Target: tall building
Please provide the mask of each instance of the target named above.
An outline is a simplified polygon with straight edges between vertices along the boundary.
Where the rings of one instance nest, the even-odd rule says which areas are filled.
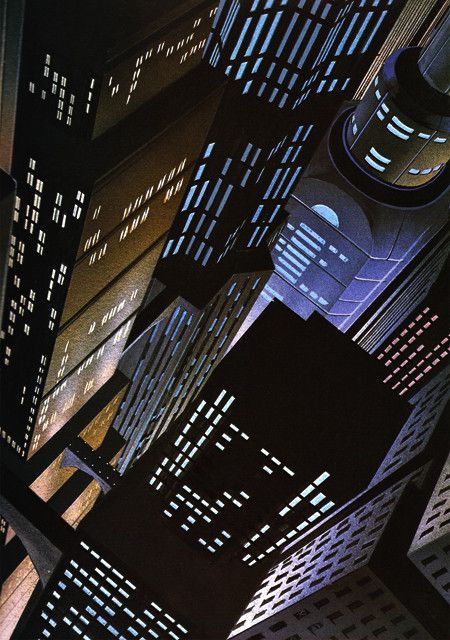
[[[122,464],[123,470],[165,429],[172,416],[182,410],[235,339],[264,306],[273,298],[285,299],[282,294],[294,281],[272,251],[272,257],[283,274],[276,284],[259,281],[259,296],[242,297],[239,304],[244,306],[232,324],[234,297],[229,299],[229,307],[211,317],[210,311],[233,284],[233,251],[264,250],[272,234],[285,216],[284,205],[343,100],[351,98],[366,73],[376,51],[388,35],[401,7],[379,2],[355,7],[350,3],[289,3],[277,2],[251,4],[221,3],[205,51],[205,59],[229,79],[224,99],[212,126],[155,272],[159,282],[184,298],[191,313],[192,305],[198,309],[199,326],[194,330],[194,321],[170,359],[170,377],[153,376],[153,361],[160,348],[167,358],[170,347],[153,342],[134,355],[135,369],[131,370],[129,357],[125,366],[133,382],[114,424],[129,442]],[[310,277],[317,284],[309,288],[304,282],[298,296],[302,302],[291,307],[296,309],[303,304],[310,313],[323,305],[329,309],[344,288],[333,276],[333,267],[324,287],[328,295],[316,292],[323,266],[310,266]],[[339,251],[329,262],[346,270],[346,284],[350,284],[351,265],[339,263]],[[211,334],[211,323],[200,320],[209,317],[219,327],[226,316],[227,331]],[[199,292],[210,286],[213,290],[198,306]],[[349,239],[344,236],[344,257],[348,262]],[[368,246],[363,246],[360,255],[367,260]],[[328,225],[325,235],[333,236],[334,229]],[[160,386],[165,385],[168,393],[161,397]],[[255,265],[255,279],[263,277]],[[314,223],[320,226],[322,219],[317,215]],[[156,315],[149,323],[159,321]]]
[[[424,512],[408,553],[408,556],[445,600],[450,604],[450,583],[448,567],[448,560],[450,536],[450,461],[447,459]]]
[[[54,511],[58,513],[71,527],[76,528],[94,505],[100,493],[100,488],[95,479],[70,465],[65,467],[65,452],[80,437],[105,460],[115,465],[123,447],[123,441],[117,433],[109,428],[118,404],[125,393],[127,381],[115,375],[93,398],[84,405],[83,409],[58,432],[46,447],[41,448],[24,467],[23,462],[15,456],[14,451],[2,450],[2,465],[8,465],[22,481]],[[9,637],[35,591],[39,591],[39,576],[20,538],[16,533],[11,523],[4,521],[4,541],[1,549],[0,576],[1,589],[0,602],[0,626],[5,637]]]
[[[439,640],[446,637],[450,618],[445,602],[433,596],[431,587],[407,558],[412,525],[417,519],[417,503],[423,503],[424,496],[410,475],[390,483],[382,490],[378,487],[361,503],[350,505],[314,534],[285,549],[282,560],[273,566],[238,621],[229,637],[241,640],[261,640],[281,637],[292,640],[312,640],[316,638],[331,640],[353,637],[416,638],[422,640]]]
[[[247,248],[258,246],[281,218],[281,209],[302,169],[311,157],[311,152],[341,102],[352,95],[379,43],[386,35],[399,9],[386,1],[355,9],[352,2],[289,3],[285,0],[274,2],[255,2],[240,6],[239,2],[221,3],[205,48],[205,59],[230,79],[234,94],[239,96],[239,115],[236,111],[236,97],[232,96],[226,115],[233,127],[229,129],[221,123],[219,132],[212,131],[181,208],[172,228],[162,258],[162,264],[180,262],[199,272],[222,261],[232,246]],[[322,118],[317,118],[317,111],[322,112]],[[270,130],[265,124],[270,120]]]
[[[225,638],[249,595],[267,569],[267,562],[275,560],[281,548],[290,540],[309,529],[368,484],[394,435],[408,416],[408,405],[378,379],[379,364],[317,314],[306,322],[278,303],[273,303],[218,366],[197,397],[115,488],[99,504],[77,532],[92,539],[92,548],[113,566],[109,553],[136,567],[153,601],[196,638]],[[76,582],[68,557],[56,572],[41,601],[55,605],[54,631],[37,612],[27,632],[32,635],[45,626],[51,637],[57,637],[62,624],[81,626],[67,611],[69,604],[90,623],[92,636],[101,635],[96,621],[86,614],[88,603],[103,626],[111,625],[126,638],[118,610],[125,602],[102,581],[101,586],[90,580],[92,559],[70,557],[88,573]],[[108,605],[116,614],[113,620],[91,603],[106,603],[100,592],[107,598],[117,597],[122,604]],[[318,400],[323,387],[329,388],[329,403],[325,406]],[[134,615],[145,621],[142,612],[127,606]],[[273,334],[274,325],[283,326],[282,334]],[[351,450],[354,456],[349,466],[346,452]],[[61,611],[54,601],[61,593]],[[342,361],[347,363],[347,376],[342,370]],[[388,424],[384,418],[387,412],[392,417]],[[333,448],[324,446],[332,440]]]
[[[0,229],[0,253],[1,257],[0,268],[0,318],[3,314],[5,296],[5,291],[7,268],[10,232],[12,224],[15,198],[15,184],[13,179],[4,171],[0,169],[0,218],[1,222]]]
[[[28,2],[26,8],[13,170],[19,187],[11,242],[2,364],[5,370],[2,437],[22,457],[33,455],[113,373],[163,243],[163,239],[178,206],[183,187],[209,126],[221,91],[207,73],[193,69],[200,61],[203,40],[214,13],[214,3],[136,4],[132,12],[121,3],[93,3],[82,13],[75,2]],[[185,88],[182,101],[171,99]],[[21,365],[25,357],[28,363],[26,372]]]
[[[8,173],[11,167],[14,133],[19,75],[24,5],[24,0],[4,1],[0,18],[0,29],[2,36],[2,41],[0,49],[0,139],[1,143],[0,154],[0,168]]]
[[[162,310],[157,316],[150,305],[144,315],[145,331],[140,332],[140,324],[136,328],[136,341],[133,330],[120,365],[121,370],[132,379],[129,390],[116,415],[114,426],[127,442],[119,466],[122,472],[137,458],[144,454],[153,441],[162,434],[173,417],[185,408],[189,401],[224,355],[245,316],[242,311],[256,300],[264,284],[270,263],[265,254],[248,256],[240,255],[234,267],[240,271],[231,276],[213,297],[209,300],[208,290],[203,291],[203,300],[197,298],[194,304],[172,293],[173,301],[169,307],[163,295]],[[145,323],[148,312],[152,322]]]
[[[414,274],[415,293],[429,289],[448,251],[448,241],[442,239],[448,216],[449,193],[446,163],[448,159],[447,139],[448,97],[445,93],[445,47],[441,42],[448,30],[449,13],[425,49],[409,48],[395,53],[386,62],[361,101],[355,108],[344,109],[325,138],[296,188],[287,207],[289,217],[285,227],[274,237],[276,274],[270,285],[285,302],[305,317],[316,308],[344,332],[372,305],[377,311],[377,300],[387,287],[423,250],[426,255],[434,252],[436,243],[441,245],[432,265],[422,258],[419,271]],[[412,87],[417,85],[422,88],[416,100],[412,98]],[[404,280],[400,274],[396,283],[398,291]],[[378,345],[384,337],[376,326]],[[433,55],[433,66],[426,63]],[[411,165],[413,156],[417,167]]]
[[[9,250],[8,281],[2,339],[2,456],[9,460],[8,448],[28,463],[14,466],[16,473],[75,528],[98,498],[99,486],[82,472],[63,465],[65,450],[82,437],[108,461],[116,463],[123,441],[114,431],[104,436],[111,422],[106,418],[123,396],[125,380],[112,376],[180,199],[221,95],[220,82],[200,64],[202,51],[215,11],[215,2],[127,3],[93,2],[82,13],[73,1],[26,2],[21,67],[11,65],[12,39],[7,41],[7,65],[2,70],[3,87],[15,75],[20,79],[12,172],[17,181],[17,199]],[[22,543],[3,519],[1,620],[12,629],[38,578]],[[9,110],[2,109],[2,123],[11,121]],[[92,422],[104,424],[94,437]],[[6,93],[10,107],[14,91]],[[7,225],[2,224],[2,234],[9,235]],[[12,144],[13,130],[5,127]],[[11,11],[1,16],[10,22]],[[1,151],[7,151],[7,139]]]
[[[442,431],[445,431],[445,419],[442,425],[444,412],[450,396],[450,367],[447,367],[428,382],[423,388],[410,398],[411,412],[407,420],[395,439],[375,475],[371,484],[376,484],[425,451],[432,441],[441,436]]]
[[[421,302],[425,300],[433,284],[434,278],[442,271],[442,278],[446,272],[445,264],[448,257],[450,235],[448,224],[436,236],[433,241],[433,246],[427,246],[422,249],[417,256],[387,287],[382,293],[354,323],[348,330],[358,344],[371,353],[378,350],[392,332],[404,322],[406,318],[416,310]]]
[[[142,640],[146,638],[322,638],[409,637],[444,640],[446,625],[446,470],[441,471],[448,448],[445,407],[449,385],[445,273],[435,282],[448,254],[450,78],[448,72],[449,0],[247,0],[94,0],[81,10],[75,0],[20,0],[4,4],[0,19],[5,44],[0,50],[0,162],[18,183],[14,208],[14,182],[0,179],[0,216],[14,219],[12,232],[2,226],[1,243],[10,242],[1,351],[2,383],[0,521],[1,637]]]
[[[273,303],[236,347],[223,359],[197,397],[173,423],[159,444],[154,445],[159,453],[152,465],[150,455],[142,459],[148,469],[149,483],[159,498],[164,514],[181,528],[195,545],[203,545],[210,554],[238,553],[251,566],[274,551],[299,531],[309,526],[337,504],[341,504],[369,482],[377,466],[376,459],[381,460],[394,432],[398,432],[408,413],[408,406],[396,403],[393,397],[380,391],[383,386],[366,355],[317,316],[305,323],[279,303]],[[365,370],[365,401],[361,403],[364,393],[344,394],[345,382],[337,377],[344,359],[347,363],[347,371],[356,385],[356,371]],[[371,439],[371,461],[365,456],[362,468],[355,459],[350,474],[344,456],[335,454],[351,444],[355,453],[366,439]],[[333,386],[327,407],[320,410],[315,403],[318,389]],[[370,420],[363,432],[359,427],[369,400],[371,404]],[[381,424],[386,411],[392,412],[392,421],[388,428],[390,435],[384,434]],[[272,326],[283,326],[283,336],[272,336]],[[333,456],[328,455],[324,444],[333,441]],[[286,447],[287,442],[292,450],[304,452],[291,457]],[[268,387],[273,395],[265,399],[263,390]],[[220,470],[214,479],[210,469]],[[255,355],[261,343],[266,347]],[[321,426],[314,431],[313,423]]]

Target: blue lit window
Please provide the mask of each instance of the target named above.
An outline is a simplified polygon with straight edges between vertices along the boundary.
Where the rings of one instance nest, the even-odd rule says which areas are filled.
[[[387,129],[393,134],[397,137],[403,139],[403,140],[407,140],[409,139],[409,135],[406,135],[404,134],[396,128],[390,123],[387,125]]]
[[[317,213],[331,224],[339,228],[339,220],[338,216],[331,208],[326,205],[322,204],[316,204],[310,208]]]

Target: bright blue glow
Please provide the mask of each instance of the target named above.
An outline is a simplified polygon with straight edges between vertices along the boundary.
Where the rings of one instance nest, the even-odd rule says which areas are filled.
[[[263,197],[263,199],[267,199],[271,192],[273,187],[281,172],[281,169],[277,169],[274,176],[273,177],[271,182]]]
[[[230,57],[231,60],[235,59],[239,50],[243,40],[252,21],[252,17],[248,17],[246,21],[243,28],[238,40],[238,41]],[[252,40],[252,41],[255,36],[254,34]]]
[[[247,56],[251,55],[258,39],[261,33],[263,27],[267,19],[268,14],[262,14],[259,19],[256,26],[255,31],[249,44],[246,51],[245,55]]]
[[[247,159],[250,152],[253,147],[254,146],[250,143],[248,143],[241,158],[244,163]]]
[[[274,219],[279,210],[281,205],[277,205],[274,210],[272,214],[269,219],[269,223],[271,223]]]
[[[360,14],[356,13],[353,17],[347,29],[336,50],[336,55],[340,55],[346,43],[355,23]]]
[[[209,143],[206,149],[203,157],[205,158],[209,157],[213,148],[215,144],[216,143]]]
[[[322,12],[321,17],[323,20],[327,16],[331,7],[331,6],[328,2]]]
[[[360,40],[367,26],[367,25],[373,16],[373,12],[369,12],[365,19],[364,20],[357,34],[349,48],[348,53],[348,54],[352,54]]]
[[[370,152],[376,159],[386,164],[388,164],[392,161],[391,160],[382,155],[373,147],[371,147]]]
[[[298,73],[293,73],[288,85],[288,89],[292,89],[292,88],[296,82],[298,77]]]
[[[339,228],[339,220],[338,216],[331,208],[326,205],[322,204],[316,204],[310,208],[317,213],[331,224]]]
[[[325,76],[328,76],[331,72],[335,64],[335,61],[332,61],[329,65],[325,73]]]
[[[282,195],[283,198],[286,197],[292,187],[293,184],[301,170],[302,167],[300,166],[295,170],[293,175],[286,188]]]
[[[164,257],[163,258],[167,256],[173,243],[173,239],[170,239],[167,244],[162,257]]]
[[[219,178],[216,185],[213,190],[209,199],[206,205],[206,210],[209,210],[221,185],[222,185],[222,180]]]
[[[206,165],[204,164],[202,164],[199,168],[195,176],[195,178],[196,180],[200,178],[203,172]]]
[[[258,219],[260,214],[263,209],[263,205],[259,205],[256,211],[251,220],[252,223],[256,222]]]
[[[397,129],[390,123],[387,125],[387,129],[397,137],[404,140],[408,140],[409,138],[409,136],[402,133]]]
[[[255,163],[261,152],[261,149],[259,148],[257,148],[253,157],[253,158],[250,163],[252,167],[253,167]]]
[[[278,82],[280,84],[282,84],[285,77],[287,73],[287,69],[285,68],[283,68],[279,75]]]
[[[230,296],[233,291],[234,290],[236,286],[236,282],[234,282],[231,286],[227,294],[227,296]]]
[[[235,0],[234,4],[230,10],[227,18],[225,21],[220,35],[222,36],[222,46],[226,41],[230,31],[233,24],[234,19],[237,13],[239,8],[239,4],[238,0]]]
[[[311,23],[311,19],[307,19],[305,23],[298,39],[288,59],[288,62],[291,63],[299,49],[308,29]]]
[[[242,62],[236,74],[236,79],[238,79],[242,78],[244,72],[247,65],[247,62]]]
[[[193,185],[190,189],[187,196],[183,206],[182,211],[186,210],[189,205],[190,202],[197,187],[197,185]]]
[[[303,136],[302,140],[305,141],[309,135],[313,127],[312,123],[305,132]]]
[[[303,125],[301,125],[298,129],[296,133],[293,138],[293,142],[296,142],[298,139],[300,134],[303,129]]]
[[[272,195],[272,199],[276,198],[285,181],[289,175],[292,168],[293,167],[287,167],[284,172],[284,174],[280,181],[279,181],[277,186],[276,189]]]
[[[225,175],[227,172],[232,161],[231,158],[227,158],[227,159],[224,164],[224,166],[222,170],[222,175]]]
[[[241,182],[241,186],[245,187],[248,179],[251,173],[251,170],[249,169],[248,168]]]
[[[263,59],[262,57],[261,57],[257,59],[253,67],[252,72],[255,73],[258,69]]]
[[[263,238],[267,232],[269,228],[268,225],[262,232],[256,244],[256,246],[259,246]]]
[[[320,93],[322,90],[325,84],[325,82],[326,81],[322,80],[319,85],[317,89],[317,93]]]
[[[276,269],[277,273],[281,274],[281,275],[292,283],[294,284],[296,283],[296,279],[290,274],[281,267],[278,265],[276,265]]]
[[[302,67],[314,44],[317,38],[317,36],[322,27],[319,23],[318,25],[316,25],[307,45],[299,61],[298,66],[298,67]]]
[[[173,255],[177,254],[178,251],[181,245],[184,240],[185,236],[181,235],[179,239],[177,244],[173,252]]]
[[[277,26],[282,15],[282,12],[277,12],[277,13],[274,20],[273,21],[268,33],[262,46],[260,50],[260,53],[264,53],[267,49],[270,43],[273,36],[273,34]]]
[[[173,324],[180,310],[180,307],[177,307],[174,311],[167,326],[166,330],[164,335],[166,336],[169,334]]]
[[[208,239],[213,229],[216,224],[216,221],[214,220],[212,220],[208,228],[206,233],[205,234],[205,238]]]
[[[182,233],[185,233],[188,229],[190,225],[190,223],[194,215],[193,211],[192,213],[190,213],[188,217],[184,227],[182,231]]]
[[[372,31],[363,49],[362,50],[362,54],[366,51],[375,35],[379,28],[387,13],[387,11],[383,11],[378,21]]]
[[[194,207],[198,207],[206,189],[209,183],[209,180],[206,180],[201,189],[196,200]]]
[[[312,66],[313,68],[323,60],[326,58],[330,50],[333,45],[338,34],[342,26],[342,23],[339,23],[330,33],[325,42],[317,58]]]
[[[292,31],[294,25],[297,20],[299,14],[295,13],[286,31],[278,49],[275,56],[279,57],[284,48],[285,45],[288,38]]]
[[[202,242],[201,243],[197,250],[196,255],[195,253],[194,260],[196,260],[197,261],[206,243]]]
[[[210,60],[210,64],[213,66],[215,66],[217,62],[219,54],[219,49],[217,44],[216,44],[211,55]]]
[[[404,124],[397,116],[393,116],[393,122],[398,126],[405,131],[409,133],[413,133],[414,131],[414,129]]]
[[[251,80],[247,82],[244,88],[243,93],[244,94],[248,93],[249,90],[253,81]]]
[[[228,185],[228,186],[222,199],[220,202],[216,212],[216,217],[219,217],[224,206],[233,188],[233,185]]]
[[[207,251],[202,262],[202,265],[205,267],[209,259],[212,252],[212,247],[210,246]]]
[[[252,243],[256,236],[260,228],[259,226],[257,227],[256,227],[247,245],[247,247],[251,247]]]

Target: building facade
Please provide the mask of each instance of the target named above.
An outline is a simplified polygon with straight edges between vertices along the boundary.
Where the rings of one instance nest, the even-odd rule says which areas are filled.
[[[153,63],[145,70],[136,67],[132,100],[117,109],[123,87],[107,98],[101,99],[96,88],[101,84],[99,74],[117,73],[111,65],[112,41],[120,48],[128,69],[136,41],[149,46],[164,33],[185,33],[194,42],[187,30],[203,31],[215,10],[204,3],[181,3],[178,9],[157,14],[154,9],[141,7],[141,23],[135,15],[115,25],[120,2],[109,8],[110,18],[102,25],[100,37],[87,44],[79,36],[80,28],[86,38],[98,19],[102,3],[97,3],[81,16],[73,2],[62,3],[58,8],[31,2],[26,7],[20,87],[13,167],[18,186],[10,253],[2,365],[5,371],[4,402],[10,422],[1,429],[4,440],[22,457],[34,454],[113,373],[140,303],[177,206],[191,165],[202,146],[202,134],[207,132],[219,93],[210,96],[215,84],[200,74],[198,85],[183,102],[167,110],[159,97],[164,92],[166,101],[177,80],[191,85],[196,71],[187,72],[200,61],[201,45],[190,45],[197,48],[186,64],[177,61],[176,74],[170,70],[186,44],[168,54],[162,42],[157,64],[165,83],[148,89]],[[41,20],[50,21],[41,31],[37,28]],[[199,134],[195,139],[188,133],[193,126]],[[26,376],[21,364],[26,359],[28,363]],[[154,101],[146,106],[144,100],[154,95]],[[141,70],[147,81],[137,79]],[[75,344],[74,336],[85,336]],[[94,138],[99,127],[103,134]]]
[[[410,508],[417,496],[409,476],[379,491],[354,511],[347,509],[346,517],[335,518],[330,527],[319,533],[308,542],[298,544],[287,550],[283,560],[272,568],[242,615],[229,637],[250,640],[260,640],[277,637],[332,640],[347,636],[370,635],[376,636],[434,639],[445,637],[448,613],[438,600],[430,598],[430,590],[406,557],[405,541],[394,532],[394,522]],[[410,581],[410,596],[405,594],[396,575]],[[412,595],[412,585],[421,592],[420,598]],[[427,597],[428,611],[421,603]],[[394,563],[390,571],[385,569],[389,562]]]
[[[388,35],[398,16],[399,6],[369,3],[357,8],[351,3],[299,3],[297,7],[285,2],[239,4],[225,2],[220,5],[205,50],[205,59],[229,78],[227,90],[169,235],[156,270],[157,279],[195,306],[200,290],[217,277],[214,295],[202,302],[198,317],[206,319],[223,292],[231,287],[234,262],[230,257],[233,251],[264,250],[268,243],[276,273],[257,297],[248,296],[232,327],[233,299],[224,313],[232,342],[211,344],[210,324],[199,325],[194,345],[187,336],[172,358],[169,378],[152,378],[144,364],[129,374],[133,377],[132,397],[126,398],[115,421],[115,428],[130,438],[130,457],[123,461],[123,469],[134,460],[132,450],[145,449],[192,396],[222,355],[273,298],[282,300],[305,318],[317,308],[328,314],[344,288],[351,284],[355,268],[361,267],[370,255],[371,243],[369,224],[362,215],[354,232],[351,215],[338,229],[322,215],[293,199],[286,207],[300,207],[306,220],[291,222],[306,225],[312,233],[329,242],[328,259],[310,260],[311,246],[306,248],[307,255],[298,258],[299,250],[289,238],[296,232],[285,225],[280,242],[275,241],[274,234],[286,215],[285,204],[299,177],[306,169],[315,149],[342,101],[352,97],[367,70],[375,51]],[[173,400],[161,399],[157,385],[170,382],[167,393]],[[286,241],[291,248],[289,257],[277,253]],[[197,384],[188,383],[194,369],[198,367]],[[154,346],[146,348],[147,358],[153,358]],[[139,429],[130,430],[130,421],[140,422]],[[297,283],[307,266],[306,282]],[[351,211],[360,213],[361,209],[355,202]],[[313,192],[317,185],[313,180],[308,185]],[[210,322],[220,322],[221,318],[213,315]],[[311,236],[308,241],[317,247],[317,241]],[[356,244],[352,232],[362,241]],[[206,352],[203,346],[208,340],[210,344]],[[335,242],[343,245],[338,252]]]

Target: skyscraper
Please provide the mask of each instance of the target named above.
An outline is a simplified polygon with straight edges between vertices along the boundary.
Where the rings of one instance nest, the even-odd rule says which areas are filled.
[[[85,543],[114,567],[110,553],[133,563],[153,601],[196,638],[225,638],[233,622],[270,562],[275,560],[281,548],[301,532],[309,530],[351,496],[366,488],[395,432],[399,430],[408,413],[408,405],[377,378],[379,364],[317,314],[305,322],[279,303],[273,303],[214,371],[200,393],[117,486],[102,501],[77,532],[90,538]],[[111,637],[97,628],[98,615],[125,637],[118,610],[125,602],[104,583],[101,587],[90,579],[97,570],[77,555],[70,557],[88,573],[75,581],[68,557],[57,571],[42,600],[55,606],[54,626],[50,629],[45,617],[36,614],[28,631],[46,628],[51,636],[58,637],[60,624],[81,629],[78,619],[81,614],[92,628],[91,634]],[[116,596],[122,604],[108,605],[116,613],[113,620],[89,602],[95,613],[89,612],[85,592],[92,599]],[[329,388],[329,401],[325,407],[319,401],[319,389]],[[344,453],[351,449],[355,455],[350,468]],[[127,606],[133,615],[148,623],[142,613]],[[77,621],[67,612],[68,602],[77,612]],[[272,328],[276,324],[284,326],[283,334],[274,334]],[[124,506],[132,494],[133,500],[125,516]],[[224,599],[233,584],[234,596]],[[342,361],[347,363],[346,376],[342,370]],[[387,412],[391,417],[389,424],[383,419]],[[324,446],[332,439],[333,450]],[[370,455],[364,448],[370,442]],[[187,563],[180,567],[183,556]]]
[[[13,173],[19,185],[10,254],[5,325],[3,405],[7,409],[3,417],[2,437],[22,456],[33,454],[113,373],[136,309],[143,295],[175,210],[191,163],[195,159],[215,107],[214,81],[204,77],[179,101],[167,106],[175,80],[190,86],[195,75],[185,76],[200,61],[201,43],[195,41],[206,30],[214,12],[213,3],[181,3],[174,9],[155,12],[156,7],[137,4],[131,13],[120,3],[94,3],[82,14],[74,2],[40,4],[31,1],[26,6]],[[131,84],[127,99],[121,86],[129,73]],[[91,30],[102,24],[98,37],[88,37]],[[197,139],[187,134],[191,126],[197,128]],[[156,73],[160,83],[147,82]],[[74,335],[85,335],[75,346]],[[27,357],[26,375],[20,364]],[[154,95],[153,103],[144,104]]]
[[[4,638],[143,640],[149,638],[335,639],[372,637],[444,639],[447,628],[446,458],[448,450],[445,407],[449,386],[445,271],[436,279],[448,256],[449,152],[448,0],[165,0],[93,0],[84,8],[73,0],[19,0],[5,5],[0,21],[6,44],[0,51],[0,160],[12,175],[18,184],[14,208],[14,182],[2,181],[1,216],[14,218],[13,230],[2,229],[2,241],[9,239],[8,276],[1,340],[2,405],[0,450],[7,483],[0,486],[1,581],[0,624]],[[20,8],[25,7],[23,39],[10,37],[20,31]],[[12,131],[18,85],[17,128]]]
[[[369,258],[372,238],[363,215],[356,230],[350,211],[338,229],[311,206],[331,210],[303,194],[303,202],[292,198],[287,207],[289,213],[297,208],[308,218],[310,232],[330,241],[329,257],[311,260],[311,247],[305,251],[308,255],[298,258],[299,247],[282,248],[272,235],[285,216],[284,206],[300,175],[309,173],[307,167],[315,149],[343,100],[351,98],[373,59],[374,52],[385,39],[398,15],[399,6],[377,3],[356,8],[350,3],[279,3],[220,4],[205,51],[206,60],[229,78],[226,92],[174,223],[155,273],[160,283],[185,299],[191,314],[193,304],[198,310],[197,318],[205,317],[219,299],[217,290],[228,291],[233,282],[233,251],[263,250],[269,242],[276,273],[269,281],[254,266],[259,295],[240,299],[244,306],[232,324],[234,297],[229,299],[229,309],[222,310],[230,329],[212,340],[210,323],[193,325],[170,358],[170,377],[154,376],[144,360],[158,358],[158,348],[167,355],[169,349],[154,342],[134,356],[136,367],[132,372],[129,358],[125,365],[133,383],[113,426],[129,441],[123,469],[165,429],[169,420],[188,402],[235,338],[247,327],[270,300],[278,297],[305,318],[316,309],[328,314],[356,272]],[[300,184],[314,194],[321,185],[302,179]],[[291,220],[281,233],[290,237],[294,232]],[[199,291],[213,289],[198,305]],[[195,364],[196,384],[188,382]],[[168,383],[166,397],[157,390]],[[222,317],[210,317],[219,327]],[[356,204],[350,210],[354,214],[361,211]],[[197,347],[189,340],[194,335]],[[291,251],[287,259],[282,251]],[[318,246],[313,237],[308,241]]]
[[[449,616],[444,601],[431,597],[431,588],[407,558],[409,528],[417,517],[417,502],[423,502],[424,494],[414,484],[411,475],[367,496],[364,503],[351,505],[329,521],[328,526],[285,550],[282,560],[272,568],[242,615],[229,637],[250,640],[260,640],[279,637],[281,629],[285,638],[291,640],[319,638],[333,640],[346,636],[359,635],[413,638],[428,640],[446,638]]]

